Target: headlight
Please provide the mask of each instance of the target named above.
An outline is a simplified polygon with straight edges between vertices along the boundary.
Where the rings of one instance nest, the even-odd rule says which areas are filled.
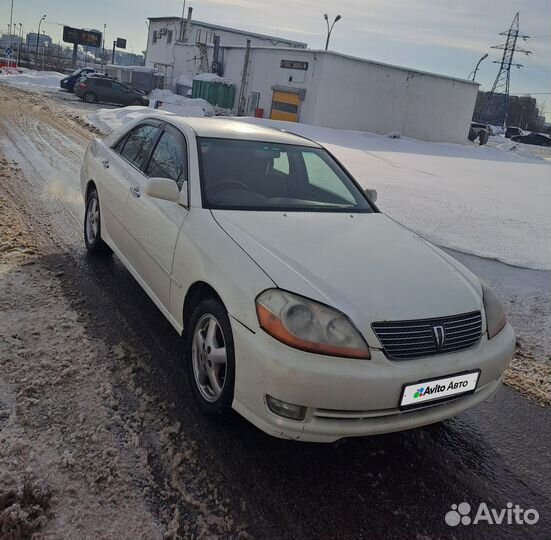
[[[491,339],[499,333],[504,327],[507,321],[504,309],[498,297],[488,285],[481,280],[481,283],[483,295],[483,302],[486,315],[488,338]]]
[[[260,294],[256,300],[256,308],[260,327],[276,339],[292,347],[306,351],[325,355],[365,359],[370,359],[369,348],[358,331],[345,315],[336,310],[314,301],[279,289],[269,289]]]

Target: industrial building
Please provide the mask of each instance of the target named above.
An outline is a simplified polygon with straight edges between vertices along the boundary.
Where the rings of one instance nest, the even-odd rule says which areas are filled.
[[[231,105],[234,114],[262,116],[268,118],[306,123],[326,127],[367,131],[383,134],[398,131],[405,136],[432,141],[461,142],[466,141],[479,85],[471,81],[391,65],[328,51],[310,49],[303,43],[192,21],[189,13],[187,19],[174,18],[151,18],[146,59],[146,65],[165,72],[169,84],[179,79],[190,80],[200,73],[215,72],[224,77],[223,83],[235,85],[235,102]]]

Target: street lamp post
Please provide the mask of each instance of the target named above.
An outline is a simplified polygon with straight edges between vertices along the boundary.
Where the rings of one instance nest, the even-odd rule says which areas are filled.
[[[477,63],[475,68],[472,73],[473,75],[473,76],[472,80],[475,81],[477,72],[482,61],[488,57],[488,54],[486,53],[481,57]]]
[[[19,40],[17,58],[17,66],[21,65],[20,64],[20,56],[22,44],[22,36],[23,32],[22,30],[23,26],[22,23],[19,23]]]
[[[329,42],[333,28],[336,22],[337,22],[342,18],[341,15],[337,15],[331,25],[329,25],[329,21],[328,16],[325,12],[324,16],[327,26],[327,37],[325,47],[326,52],[328,50]]]
[[[13,8],[14,0],[11,0],[10,20],[9,27],[9,35],[8,37],[9,41],[9,45],[7,46],[11,47],[12,45],[13,24]]]
[[[41,23],[46,19],[46,15],[44,14],[41,18],[39,22],[37,36],[36,40],[35,59],[35,69],[38,65],[38,54],[40,37],[40,33]]]

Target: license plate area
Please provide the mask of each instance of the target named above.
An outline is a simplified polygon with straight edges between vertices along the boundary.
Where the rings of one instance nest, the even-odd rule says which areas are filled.
[[[480,374],[480,370],[474,370],[457,374],[429,379],[425,379],[412,383],[408,383],[403,386],[399,405],[401,410],[420,407],[428,403],[432,404],[472,393],[476,390]]]

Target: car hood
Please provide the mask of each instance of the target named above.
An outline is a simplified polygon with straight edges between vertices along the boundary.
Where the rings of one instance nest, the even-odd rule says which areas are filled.
[[[269,212],[214,210],[213,216],[226,233],[246,252],[279,287],[322,302],[337,308],[347,314],[366,336],[371,334],[370,326],[373,321],[403,320],[453,315],[482,309],[482,294],[479,280],[458,262],[420,237],[381,213],[355,214],[307,212]]]

